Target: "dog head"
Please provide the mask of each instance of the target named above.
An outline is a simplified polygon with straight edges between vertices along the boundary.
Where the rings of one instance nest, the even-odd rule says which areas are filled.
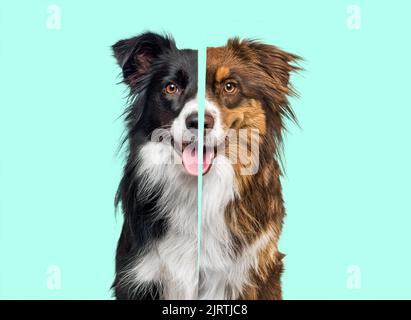
[[[207,53],[206,92],[206,100],[205,113],[214,117],[214,128],[208,132],[206,142],[209,146],[216,145],[225,145],[225,153],[229,155],[235,169],[239,170],[251,166],[249,173],[254,174],[260,162],[259,157],[270,157],[279,152],[284,126],[284,116],[295,121],[295,116],[286,97],[294,93],[289,83],[290,73],[299,68],[293,64],[300,58],[276,47],[251,40],[241,41],[235,38],[228,41],[225,46],[208,48]],[[229,146],[227,140],[228,135],[233,137],[229,141]],[[251,157],[243,156],[251,153]],[[245,159],[247,163],[243,163]]]
[[[193,142],[197,128],[197,51],[186,49],[178,49],[172,38],[152,33],[146,33],[135,37],[117,42],[112,48],[116,59],[121,68],[124,81],[130,89],[130,105],[126,112],[126,120],[128,128],[128,138],[130,149],[130,157],[135,159],[139,156],[147,157],[147,162],[165,164],[183,164],[186,172],[194,176],[197,172],[196,159],[196,146]],[[147,147],[144,155],[138,154],[143,147]]]

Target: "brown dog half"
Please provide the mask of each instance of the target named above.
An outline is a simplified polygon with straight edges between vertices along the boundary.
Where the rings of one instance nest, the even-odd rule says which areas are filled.
[[[250,40],[241,41],[234,37],[225,46],[208,48],[207,53],[205,122],[205,157],[211,158],[212,166],[203,179],[203,192],[199,298],[210,299],[281,299],[281,275],[283,268],[283,254],[279,252],[277,244],[282,228],[285,212],[282,195],[280,160],[285,118],[296,120],[286,96],[295,94],[289,82],[291,72],[299,70],[295,63],[301,58],[285,52],[273,46]]]

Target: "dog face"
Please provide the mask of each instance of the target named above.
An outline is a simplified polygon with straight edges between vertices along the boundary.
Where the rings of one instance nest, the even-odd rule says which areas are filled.
[[[207,173],[220,150],[231,159],[238,171],[244,166],[238,158],[251,152],[252,158],[246,159],[247,165],[258,169],[258,151],[250,150],[253,146],[258,149],[261,143],[266,143],[267,137],[272,135],[278,145],[281,141],[284,116],[294,119],[294,115],[287,101],[287,95],[292,94],[292,90],[289,85],[289,73],[297,68],[291,64],[299,58],[272,46],[252,41],[232,39],[224,47],[208,48],[207,54],[205,121],[205,146],[203,156],[203,174]],[[197,80],[197,50],[179,50],[172,39],[151,33],[146,33],[133,38],[120,41],[113,46],[114,55],[122,69],[124,81],[129,87],[131,103],[126,113],[131,157],[137,158],[136,154],[145,143],[158,144],[152,151],[154,159],[158,162],[172,164],[182,164],[181,168],[188,174],[194,176],[198,175],[197,133],[198,126]],[[275,147],[266,149],[277,153]],[[246,130],[245,135],[240,134],[241,130]]]
[[[197,51],[185,49],[179,50],[172,39],[151,33],[146,33],[130,39],[120,41],[113,46],[114,55],[122,69],[124,81],[130,88],[131,106],[126,110],[128,130],[128,138],[130,145],[130,154],[135,157],[136,152],[150,142],[153,161],[163,164],[178,164],[178,159],[189,174],[196,175],[197,169],[196,165],[197,159],[195,145],[191,142],[195,137],[197,122],[195,114],[197,110]]]
[[[226,139],[228,131],[233,132],[237,140],[236,157],[251,150],[252,144],[266,144],[271,134],[280,144],[284,116],[294,119],[294,114],[287,101],[287,95],[294,93],[289,85],[290,72],[297,69],[292,63],[297,60],[297,56],[285,52],[273,46],[247,40],[230,39],[225,47],[207,48],[206,94],[206,112],[214,116],[216,125],[213,130],[209,132],[207,142],[221,144],[225,138],[226,149],[228,148]],[[239,169],[242,165],[237,159],[235,168]],[[248,136],[241,138],[241,130]],[[272,152],[276,152],[269,146],[265,147]],[[240,143],[240,139],[245,139],[244,144]],[[254,158],[254,162],[259,160]]]

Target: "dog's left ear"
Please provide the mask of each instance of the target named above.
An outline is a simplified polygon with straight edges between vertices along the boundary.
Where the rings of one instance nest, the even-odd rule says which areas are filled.
[[[151,32],[148,32],[129,39],[119,41],[112,46],[114,56],[122,70],[124,81],[131,86],[142,76],[148,73],[155,59],[168,50],[175,47],[175,43],[171,38],[162,36]]]
[[[301,70],[301,68],[295,64],[300,60],[303,60],[299,56],[286,52],[274,46],[256,42],[250,42],[249,45],[257,55],[258,57],[260,67],[265,70],[265,71],[271,78],[275,80],[280,87],[277,86],[277,89],[281,89],[285,94],[290,94],[289,81],[291,72]]]

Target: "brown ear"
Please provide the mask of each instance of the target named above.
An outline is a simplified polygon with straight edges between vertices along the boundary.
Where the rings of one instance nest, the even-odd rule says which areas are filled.
[[[300,60],[303,60],[299,56],[286,52],[274,46],[256,42],[252,41],[247,44],[257,54],[259,62],[260,67],[265,70],[268,75],[281,86],[281,90],[285,94],[293,94],[292,90],[289,86],[290,73],[302,69],[295,64]],[[276,89],[280,89],[278,85]]]

